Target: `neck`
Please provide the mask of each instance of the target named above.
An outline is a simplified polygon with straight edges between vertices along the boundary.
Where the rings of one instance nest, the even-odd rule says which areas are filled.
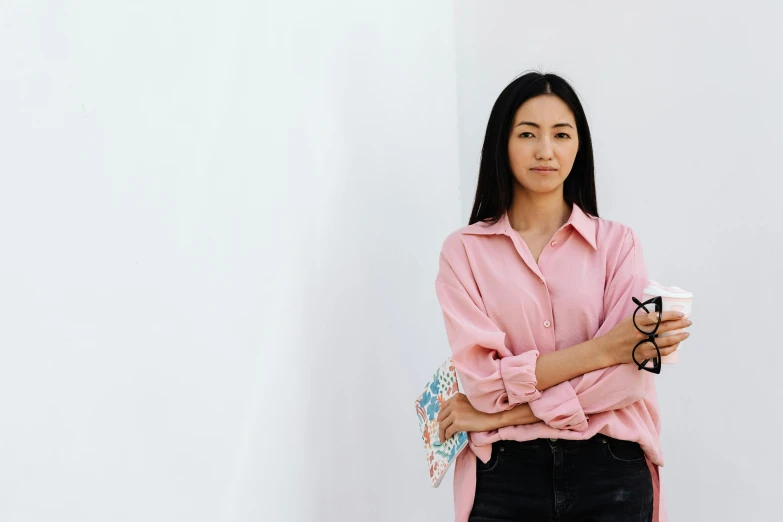
[[[508,212],[509,222],[514,229],[520,232],[540,233],[545,235],[557,230],[567,222],[572,210],[563,198],[562,193],[556,191],[550,194],[533,194],[523,192],[515,193],[514,201]]]

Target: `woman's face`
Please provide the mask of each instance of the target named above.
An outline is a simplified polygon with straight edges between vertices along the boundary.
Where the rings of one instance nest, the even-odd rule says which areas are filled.
[[[541,95],[530,99],[520,106],[514,117],[508,144],[510,166],[517,182],[526,191],[542,194],[560,190],[573,166],[579,144],[574,116],[568,106],[556,95]],[[552,167],[555,171],[536,171],[536,167]]]

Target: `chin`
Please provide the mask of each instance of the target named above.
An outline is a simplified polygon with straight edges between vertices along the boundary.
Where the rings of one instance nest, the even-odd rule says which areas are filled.
[[[550,185],[540,187],[536,190],[534,192],[542,194],[548,194],[561,191],[562,183]]]

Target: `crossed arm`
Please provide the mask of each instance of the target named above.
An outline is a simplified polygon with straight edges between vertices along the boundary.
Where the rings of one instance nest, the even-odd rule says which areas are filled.
[[[459,273],[454,267],[469,266],[469,263],[452,263],[449,257],[465,253],[458,250],[440,252],[440,267],[436,281],[436,292],[442,308],[453,361],[460,375],[468,404],[480,415],[482,426],[492,426],[468,431],[486,431],[505,426],[543,422],[554,428],[581,431],[587,430],[589,414],[621,408],[642,399],[646,393],[645,375],[632,364],[615,364],[609,356],[605,335],[623,320],[632,314],[635,307],[631,297],[640,296],[648,281],[640,245],[630,228],[624,240],[617,262],[613,267],[604,292],[604,321],[593,338],[575,346],[542,355],[535,348],[514,356],[505,344],[505,334],[488,316],[471,273]]]
[[[458,394],[444,404],[439,415],[441,440],[446,440],[458,431],[492,431],[508,426],[531,424],[544,421],[535,415],[529,402],[517,404],[510,408],[492,413],[477,411],[465,394]],[[611,362],[603,338],[596,338],[583,343],[539,357],[536,366],[537,391],[543,392],[555,385],[565,383],[574,378],[610,366]]]

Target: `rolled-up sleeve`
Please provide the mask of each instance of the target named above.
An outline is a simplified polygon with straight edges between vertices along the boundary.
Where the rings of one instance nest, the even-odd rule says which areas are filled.
[[[551,427],[558,429],[578,431],[585,431],[588,427],[587,415],[571,382],[567,381],[544,390],[538,400],[529,403],[533,414]]]
[[[437,297],[442,309],[448,341],[451,348],[453,362],[460,376],[464,392],[475,409],[488,413],[495,413],[507,410],[517,405],[538,399],[541,394],[536,387],[536,363],[539,353],[534,347],[518,355],[513,355],[506,345],[506,335],[488,316],[466,259],[450,258],[443,249],[440,254],[439,269],[435,283]]]
[[[651,375],[647,372],[639,371],[635,364],[627,363],[593,371],[545,390],[538,399],[530,403],[533,414],[554,428],[581,431],[587,429],[588,415],[621,408],[643,399],[647,389],[646,381]],[[636,307],[631,297],[641,299],[648,280],[641,244],[632,229],[628,228],[618,255],[609,270],[604,295],[604,320],[593,338],[602,337],[623,320],[632,315]]]

